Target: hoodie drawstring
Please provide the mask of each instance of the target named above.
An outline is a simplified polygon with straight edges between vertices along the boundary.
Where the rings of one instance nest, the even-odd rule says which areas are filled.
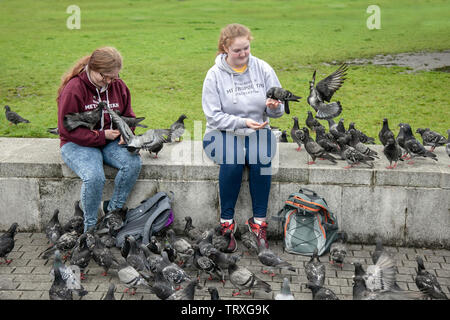
[[[102,111],[101,124],[101,129],[100,127],[99,131],[102,131],[104,126],[104,120],[105,110],[103,107]],[[106,89],[106,99],[107,105],[109,108],[109,102],[108,89]],[[98,88],[96,88],[96,89],[99,99],[100,103],[102,100]],[[112,120],[111,118],[110,129],[112,129]]]

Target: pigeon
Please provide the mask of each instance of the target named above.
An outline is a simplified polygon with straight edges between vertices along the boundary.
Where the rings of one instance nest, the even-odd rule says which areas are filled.
[[[101,101],[93,110],[77,113],[69,113],[64,116],[63,125],[69,132],[81,126],[86,127],[92,130],[99,121],[101,120],[103,108],[107,107],[107,103]]]
[[[244,246],[249,250],[246,251],[248,255],[250,252],[257,253],[258,251],[258,245],[256,236],[253,232],[249,231],[248,231],[241,235],[241,241]]]
[[[270,284],[257,277],[255,274],[243,266],[239,266],[235,263],[231,262],[228,269],[229,278],[234,287],[238,289],[238,291],[232,293],[233,297],[239,295],[241,290],[247,289],[248,291],[243,294],[250,295],[251,293],[251,289],[261,289],[268,293],[272,291]]]
[[[169,261],[171,262],[175,262],[175,261],[178,257],[177,258],[177,253],[175,249],[172,246],[166,238],[164,241],[163,247],[162,251],[167,253]]]
[[[299,131],[301,131],[298,135],[300,139],[305,146],[305,148],[308,154],[312,157],[312,161],[307,162],[308,165],[315,164],[315,162],[316,158],[325,159],[330,161],[334,164],[338,163],[337,162],[335,158],[330,154],[323,149],[319,144],[310,137],[308,128],[304,127]]]
[[[62,234],[56,242],[56,243],[45,250],[40,254],[42,258],[43,259],[47,259],[57,250],[61,251],[61,252],[65,253],[63,259],[65,259],[69,256],[71,251],[75,246],[77,242],[79,235],[76,231],[70,231],[72,232],[67,232]]]
[[[222,252],[215,248],[212,248],[207,256],[215,262],[218,266],[220,269],[225,270],[229,268],[231,264],[236,264],[239,260],[241,256],[237,255],[230,255]]]
[[[104,269],[103,276],[107,276],[107,274],[110,268],[116,268],[116,270],[119,266],[119,263],[114,256],[109,248],[108,248],[101,242],[99,237],[95,233],[94,238],[95,236],[95,242],[94,246],[92,250],[92,256],[94,260],[98,265]]]
[[[157,240],[156,236],[152,235],[148,244],[147,243],[147,248],[153,253],[157,254],[161,254],[162,250],[162,244]]]
[[[11,111],[10,107],[7,105],[6,104],[4,108],[5,110],[5,114],[6,118],[9,122],[9,124],[13,124],[16,125],[19,123],[30,123],[30,121],[26,119],[25,119],[15,112],[13,111]]]
[[[159,299],[164,300],[168,299],[175,291],[175,290],[169,281],[160,273],[156,272],[155,275],[155,280],[152,286],[151,287],[151,292],[153,292]]]
[[[108,233],[113,236],[116,237],[119,232],[122,227],[123,227],[124,223],[123,217],[121,209],[117,209],[110,212],[109,212],[105,215],[97,222],[96,229],[98,234]]]
[[[49,221],[45,226],[45,233],[47,238],[50,242],[51,245],[54,245],[63,233],[63,230],[58,217],[59,213],[59,209],[55,209],[52,217]]]
[[[302,97],[294,95],[293,93],[285,89],[278,87],[271,87],[266,93],[266,98],[269,98],[281,101],[284,105],[285,112],[286,114],[290,114],[289,103],[289,101],[293,101],[298,102]]]
[[[63,280],[65,281],[67,288],[68,288],[75,292],[81,297],[88,293],[81,284],[81,279],[77,269],[72,268],[72,266],[66,266],[62,261],[60,250],[56,250],[54,254],[54,267],[51,271],[51,275],[54,276],[55,268],[59,269]]]
[[[161,272],[165,279],[166,279],[170,282],[173,287],[175,284],[180,285],[182,282],[191,280],[188,274],[181,268],[177,265],[171,262],[168,257],[167,252],[163,251],[161,254],[163,259],[157,268],[157,272]],[[180,287],[176,288],[179,289]]]
[[[280,142],[283,143],[287,143],[288,141],[287,137],[288,137],[286,130],[283,130],[281,135],[280,138]]]
[[[335,293],[330,289],[314,283],[309,283],[305,284],[305,286],[312,291],[313,300],[339,300],[339,299]]]
[[[209,280],[213,280],[213,276],[217,277],[224,285],[225,281],[224,278],[224,274],[222,270],[213,260],[206,256],[202,256],[199,248],[196,244],[193,259],[193,263],[194,267],[198,270],[198,277],[200,277],[200,273],[205,272],[209,274],[210,275]]]
[[[129,243],[129,250],[125,258],[128,264],[134,268],[147,280],[149,279],[151,270],[149,264],[145,255],[142,251],[138,249],[135,238],[131,235],[127,235],[124,243]]]
[[[189,281],[189,282],[185,288],[181,290],[175,292],[166,299],[168,300],[194,300],[195,292],[196,288],[198,285],[198,279],[196,278],[194,279]]]
[[[183,265],[187,262],[188,259],[192,257],[194,253],[194,249],[192,247],[191,243],[185,239],[181,237],[177,237],[173,229],[169,229],[166,234],[168,240],[172,247],[176,250],[177,254],[180,258],[181,259],[180,264]]]
[[[84,270],[86,269],[92,257],[92,253],[89,248],[86,240],[88,236],[86,233],[80,236],[77,240],[77,243],[73,250],[71,254],[70,260],[69,260],[71,265],[77,265],[80,269],[80,274],[81,280],[84,280],[85,278]]]
[[[80,209],[79,204],[79,200],[75,201],[74,205],[75,209],[74,214],[69,220],[63,227],[63,231],[66,232],[76,231],[78,234],[82,234],[84,230],[84,214],[82,210]]]
[[[366,135],[366,134],[359,130],[355,128],[355,126],[354,122],[350,122],[349,125],[349,129],[347,130],[351,130],[351,129],[355,130],[359,139],[361,143],[368,144],[375,144],[375,139]]]
[[[305,121],[305,122],[307,126],[311,131],[316,132],[316,128],[320,127],[324,128],[322,124],[316,119],[313,116],[311,111],[309,109],[307,112],[308,115]]]
[[[387,139],[390,138],[390,133],[392,133],[393,134],[389,127],[387,118],[384,118],[383,121],[383,125],[381,129],[378,134],[379,139],[382,144],[383,145],[385,146],[387,142]]]
[[[294,297],[291,292],[290,287],[289,279],[286,276],[283,280],[283,283],[282,283],[280,292],[275,296],[275,300],[295,300]]]
[[[110,283],[108,290],[103,299],[104,300],[116,300],[114,295],[115,289],[116,287],[114,283]]]
[[[193,226],[192,222],[192,218],[190,216],[186,216],[185,219],[186,222],[185,227],[183,231],[184,235],[188,237],[191,241],[197,241],[203,238],[204,234],[203,232],[202,232],[194,226]]]
[[[349,165],[343,168],[347,169],[352,167],[361,163],[365,164],[371,168],[373,168],[373,163],[368,161],[372,161],[376,160],[373,157],[365,155],[359,152],[354,148],[346,144],[344,136],[340,138],[338,138],[338,143],[341,149],[341,158],[345,160]]]
[[[405,132],[405,148],[408,153],[411,157],[411,159],[419,156],[423,157],[427,157],[432,159],[436,161],[438,161],[436,154],[430,151],[426,150],[422,144],[413,136],[411,128],[409,124],[405,124],[403,125]],[[414,162],[410,161],[409,163],[410,165]]]
[[[176,141],[178,138],[180,142],[181,140],[185,130],[184,121],[187,117],[186,115],[182,114],[178,119],[178,120],[173,123],[170,127],[170,137],[169,142],[172,141]]]
[[[310,81],[310,93],[307,99],[308,104],[316,111],[316,118],[321,119],[331,119],[337,117],[342,111],[342,107],[339,101],[327,104],[324,102],[329,102],[334,94],[342,85],[345,79],[347,69],[347,65],[344,63],[334,72],[319,82],[315,85],[316,70],[314,71],[312,81]]]
[[[305,273],[307,277],[308,281],[308,283],[310,283],[314,284],[318,286],[323,286],[325,279],[326,270],[325,269],[325,265],[321,263],[318,254],[318,250],[316,247],[308,263],[305,264]]]
[[[8,254],[12,251],[15,245],[15,240],[14,238],[17,232],[18,224],[19,223],[13,223],[10,227],[4,234],[0,236],[0,258],[3,258],[5,263],[9,265],[12,261],[12,259],[8,260],[7,258]],[[0,262],[1,265],[4,262]]]
[[[347,252],[346,242],[348,238],[348,234],[344,231],[340,231],[342,232],[338,232],[336,241],[331,244],[330,249],[329,256],[329,260],[330,264],[333,264],[341,267],[341,269],[343,268],[344,260],[346,256]]]
[[[375,158],[379,158],[377,152],[371,149],[361,142],[355,130],[351,129],[348,131],[350,135],[349,145],[354,148],[361,153],[365,155],[370,156]]]
[[[387,131],[384,135],[385,138],[387,138],[385,144],[384,143],[383,153],[386,157],[389,162],[389,166],[385,167],[388,169],[395,169],[398,161],[402,161],[404,160],[400,157],[402,156],[402,151],[396,140],[392,131]],[[392,165],[392,162],[394,162],[394,165]]]
[[[371,291],[382,290],[386,291],[390,291],[394,289],[396,274],[396,267],[394,261],[387,252],[382,252],[377,261],[374,265],[369,265],[367,268],[366,273],[363,277],[365,281],[367,289]]]
[[[62,277],[62,275],[60,269],[57,265],[56,259],[53,266],[54,277],[53,282],[49,290],[49,299],[52,300],[73,300],[73,295],[72,290],[67,287],[66,282]]]
[[[148,126],[139,123],[144,120],[145,120],[145,117],[141,117],[137,118],[138,117],[130,117],[122,116],[120,112],[115,110],[114,112],[121,117],[130,128],[134,127],[138,127],[147,128]],[[113,129],[117,129],[116,128],[113,122]]]
[[[155,153],[155,158],[157,158],[157,154],[162,150],[163,144],[171,141],[171,131],[168,129],[149,129],[143,135],[134,136],[132,140],[128,143],[126,147],[129,152],[137,152],[141,149],[148,151],[150,154]]]
[[[271,269],[274,268],[287,269],[294,272],[297,270],[292,266],[292,264],[288,262],[283,260],[279,257],[271,250],[267,248],[266,248],[264,239],[261,239],[260,242],[259,248],[258,259],[262,264],[271,268]],[[262,270],[262,273],[268,273],[268,271],[266,270]],[[271,277],[275,276],[275,274],[272,270]]]
[[[447,295],[443,291],[435,275],[427,271],[425,268],[423,260],[420,256],[416,256],[416,260],[418,265],[417,274],[415,280],[418,289],[424,294],[426,298],[435,299],[441,299],[448,300]]]
[[[402,156],[403,159],[406,155],[407,154],[405,146],[405,134],[404,123],[399,123],[398,126],[400,127],[399,132],[396,138],[396,140],[398,144],[405,152]]]
[[[342,132],[343,124],[343,120],[342,118],[337,125],[333,119],[328,119],[329,129],[330,134],[332,134],[335,140],[340,139],[338,138],[342,137],[346,138],[347,136],[344,128]],[[339,124],[340,122],[341,124],[340,126]]]
[[[137,287],[141,286],[145,288],[150,290],[151,288],[145,279],[135,268],[131,266],[125,261],[120,261],[117,273],[120,281],[126,286],[125,292],[127,292],[131,289],[130,295],[135,295]]]
[[[422,296],[419,292],[404,291],[383,291],[379,290],[375,291],[371,291],[367,289],[365,279],[361,276],[353,276],[353,300],[419,300]]]
[[[49,128],[48,127],[47,132],[55,135],[59,135],[59,129],[56,127],[52,127],[54,128]]]
[[[206,236],[202,239],[198,240],[196,244],[199,248],[201,255],[205,256],[209,256],[213,250],[217,250],[216,249],[213,244],[213,237],[215,233],[215,230],[210,230],[206,232]]]
[[[443,146],[447,143],[447,139],[443,136],[436,132],[431,130],[428,128],[420,128],[416,129],[416,133],[418,133],[421,135],[423,144],[425,146],[431,146],[430,152],[433,152],[436,147]]]
[[[300,133],[300,131],[297,117],[293,117],[292,119],[294,120],[294,124],[290,132],[292,138],[295,143],[297,143],[298,147],[296,150],[299,151],[301,150],[301,145],[302,143],[298,136]]]
[[[320,127],[316,128],[316,141],[326,152],[339,155],[340,157],[340,151],[341,151],[339,146],[335,141],[333,136],[330,137],[326,135],[324,127]]]
[[[222,230],[221,226],[217,226],[214,230],[216,231],[213,233],[212,242],[213,246],[223,252],[227,253],[231,253],[229,249],[228,249],[231,239],[233,232],[232,230],[228,229],[222,234]]]
[[[210,294],[211,300],[220,300],[220,297],[218,291],[216,287],[208,287],[207,290]]]

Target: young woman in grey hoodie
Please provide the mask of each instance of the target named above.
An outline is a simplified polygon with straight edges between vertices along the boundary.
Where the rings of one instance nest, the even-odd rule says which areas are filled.
[[[227,251],[234,252],[237,248],[236,242],[233,235],[236,229],[236,224],[234,220],[234,209],[239,194],[244,166],[249,166],[249,181],[253,212],[253,217],[247,220],[248,229],[255,234],[259,243],[261,239],[265,239],[264,244],[268,247],[266,238],[267,226],[266,218],[267,206],[271,183],[271,158],[274,154],[276,145],[275,138],[270,130],[268,118],[278,118],[284,114],[284,106],[280,101],[266,98],[266,91],[272,87],[282,87],[274,71],[268,63],[251,55],[250,50],[251,33],[247,27],[239,24],[231,24],[222,29],[219,40],[218,51],[214,66],[208,70],[203,86],[202,99],[203,109],[207,122],[203,144],[206,154],[220,165],[219,178],[219,186],[221,209],[221,230],[223,234],[231,230],[231,239]]]

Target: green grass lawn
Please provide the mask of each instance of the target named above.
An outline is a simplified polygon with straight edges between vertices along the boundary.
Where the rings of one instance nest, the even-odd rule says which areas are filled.
[[[132,105],[137,116],[146,116],[144,123],[153,128],[168,127],[183,112],[189,117],[185,121],[189,131],[193,133],[194,121],[201,121],[204,129],[205,121],[201,105],[202,84],[207,70],[213,65],[220,29],[229,23],[237,22],[247,25],[253,31],[252,54],[268,62],[275,70],[284,87],[303,97],[300,103],[291,104],[291,114],[271,121],[273,125],[288,129],[292,127],[292,116],[297,115],[303,125],[307,110],[312,110],[306,101],[309,92],[308,83],[314,70],[318,70],[317,78],[321,79],[337,68],[323,63],[390,53],[445,50],[450,48],[450,1],[379,1],[372,3],[365,1],[319,0],[297,1],[218,1],[194,0],[144,1],[134,0],[86,1],[11,1],[2,0],[0,4],[0,106],[7,105],[29,120],[31,124],[9,125],[3,114],[0,119],[0,136],[17,137],[57,137],[46,132],[47,128],[57,126],[56,93],[62,74],[80,58],[98,47],[108,45],[117,47],[125,60],[121,76],[132,92]],[[357,128],[376,138],[383,118],[388,117],[392,129],[397,133],[399,122],[409,122],[414,130],[418,127],[429,127],[443,134],[450,128],[450,74],[443,72],[420,72],[412,74],[405,73],[405,67],[349,66],[347,80],[333,98],[342,102],[344,123],[355,122]],[[66,7],[76,3],[81,9],[81,30],[68,30]],[[370,14],[365,11],[371,3],[381,7],[381,30],[369,30],[365,24]],[[146,129],[138,128],[136,133],[143,133]]]

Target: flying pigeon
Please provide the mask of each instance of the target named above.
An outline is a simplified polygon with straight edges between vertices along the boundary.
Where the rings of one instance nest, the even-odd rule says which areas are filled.
[[[257,277],[255,274],[243,266],[239,266],[235,263],[231,263],[228,268],[228,273],[230,281],[233,285],[239,291],[231,293],[234,296],[239,295],[241,290],[247,289],[248,291],[243,294],[250,295],[251,293],[251,289],[261,289],[268,293],[272,291],[270,284]]]
[[[323,128],[324,128],[322,124],[316,119],[313,116],[311,111],[309,109],[307,112],[308,115],[305,121],[305,122],[307,126],[311,131],[316,132],[316,128],[320,127]]]
[[[392,133],[393,134],[389,127],[387,118],[384,118],[383,121],[383,125],[381,129],[378,134],[379,139],[382,144],[383,145],[385,146],[387,142],[388,138],[390,138],[390,133]]]
[[[365,164],[371,168],[373,168],[373,163],[368,161],[372,161],[376,160],[373,157],[365,155],[359,152],[354,148],[346,144],[344,136],[340,138],[338,138],[338,143],[341,149],[341,158],[345,160],[349,165],[343,168],[347,169],[352,167],[361,163]]]
[[[418,128],[415,133],[419,133],[421,135],[423,144],[425,146],[431,146],[430,152],[433,152],[436,147],[443,146],[447,143],[447,139],[443,136],[436,132],[431,130],[428,128]]]
[[[115,284],[111,282],[109,286],[108,290],[103,299],[104,300],[116,300],[114,295],[115,289],[116,288]]]
[[[345,79],[347,69],[347,65],[344,63],[334,72],[319,82],[315,85],[316,70],[314,71],[312,81],[310,81],[310,93],[307,99],[308,104],[316,111],[316,118],[321,119],[331,119],[337,117],[342,111],[342,107],[339,101],[326,104],[325,102],[329,102],[334,94],[342,85]]]
[[[173,123],[170,127],[170,137],[169,142],[172,141],[181,141],[183,135],[185,130],[184,121],[187,117],[186,115],[182,114],[178,119],[178,120]]]
[[[349,145],[354,148],[361,153],[365,155],[377,158],[379,158],[377,152],[371,149],[360,141],[358,136],[355,130],[351,129],[348,131],[350,135]]]
[[[291,292],[290,287],[289,279],[286,277],[285,277],[281,286],[281,289],[279,293],[275,295],[275,300],[295,300],[294,297]]]
[[[366,134],[359,130],[355,128],[355,126],[354,122],[351,122],[350,121],[348,130],[352,130],[351,129],[355,130],[359,139],[361,143],[368,144],[375,144],[375,139],[366,135]]]
[[[337,233],[338,237],[336,241],[331,244],[330,248],[329,257],[329,261],[330,263],[341,267],[341,269],[343,268],[344,260],[346,256],[347,252],[347,248],[346,243],[348,236],[346,232],[345,231],[341,231]]]
[[[367,289],[373,291],[379,290],[390,291],[393,289],[396,281],[396,268],[394,260],[386,252],[382,252],[377,261],[374,265],[369,265],[367,268],[366,273],[363,277],[365,281]]]
[[[92,257],[92,253],[88,246],[87,241],[88,234],[84,233],[77,239],[77,243],[72,251],[70,259],[70,264],[78,266],[80,269],[80,274],[81,280],[85,280],[85,275],[84,271],[87,267]]]
[[[335,293],[330,289],[314,283],[309,283],[305,284],[305,286],[312,291],[313,300],[339,300],[339,299]]]
[[[316,247],[309,261],[305,265],[305,273],[307,277],[309,283],[312,283],[317,285],[318,286],[323,286],[325,280],[325,276],[326,272],[325,269],[325,265],[321,263],[318,254],[318,250]]]
[[[17,232],[18,223],[13,223],[10,227],[4,234],[0,236],[0,258],[3,258],[5,263],[9,265],[12,261],[12,259],[8,260],[7,257],[9,253],[13,250],[15,244],[15,240],[14,238]],[[0,262],[1,265],[4,262]]]
[[[289,103],[289,101],[293,101],[298,102],[302,97],[294,95],[293,93],[285,89],[278,87],[272,87],[267,91],[266,96],[266,98],[269,98],[281,101],[283,103],[284,103],[285,108],[285,112],[286,114],[290,114]]]
[[[12,124],[16,125],[19,123],[30,123],[30,121],[28,120],[23,118],[15,112],[13,111],[11,111],[10,107],[7,105],[5,105],[5,114],[6,118],[9,122],[9,124],[13,123]]]
[[[117,273],[120,281],[127,287],[124,292],[128,292],[131,288],[130,294],[133,295],[136,293],[136,289],[141,286],[145,288],[150,290],[151,288],[145,279],[136,269],[131,266],[125,261],[120,261]]]
[[[403,161],[402,157],[402,151],[396,140],[392,131],[389,131],[385,132],[384,137],[387,138],[385,144],[384,143],[383,153],[386,157],[389,162],[389,166],[385,167],[388,169],[395,169],[398,161]],[[394,162],[394,165],[392,165],[392,162]]]
[[[83,112],[75,113],[69,113],[64,116],[63,124],[65,128],[69,131],[71,131],[81,126],[86,127],[92,130],[99,121],[101,120],[103,108],[108,105],[102,101],[92,110]]]
[[[208,287],[207,290],[210,294],[211,300],[220,300],[220,297],[218,291],[216,287]]]
[[[302,142],[299,138],[300,131],[297,117],[293,117],[292,119],[294,120],[294,124],[290,132],[291,134],[291,136],[294,142],[297,143],[298,147],[296,150],[299,151],[301,150],[301,146]]]
[[[50,242],[51,245],[54,245],[63,233],[63,230],[58,217],[59,213],[59,209],[55,209],[52,217],[49,221],[45,226],[45,233],[47,238]]]
[[[383,291],[379,290],[375,291],[368,290],[366,284],[365,279],[361,276],[353,276],[353,300],[417,300],[422,298],[422,294],[417,292],[409,291]],[[361,264],[357,263],[359,266]]]
[[[405,147],[406,151],[410,154],[411,158],[411,159],[419,156],[423,157],[427,157],[432,159],[436,161],[438,161],[436,154],[430,151],[426,150],[422,144],[413,136],[411,128],[409,124],[405,124],[403,125],[405,132]],[[412,164],[413,162],[411,161],[407,164]]]
[[[304,127],[297,133],[299,138],[305,146],[305,148],[308,154],[312,157],[312,161],[307,162],[308,165],[315,164],[315,162],[316,158],[325,159],[330,161],[334,164],[338,163],[337,162],[335,158],[330,154],[323,149],[319,144],[310,137],[308,128]]]
[[[264,265],[270,267],[270,269],[274,268],[287,269],[294,272],[297,270],[292,266],[292,264],[288,262],[283,260],[279,257],[271,250],[267,248],[266,248],[264,239],[262,239],[261,238],[259,247],[258,260]],[[270,272],[266,270],[262,270],[262,273],[268,273]],[[272,270],[271,277],[275,276],[275,274]]]
[[[416,260],[418,265],[417,274],[415,280],[417,287],[427,298],[434,299],[441,299],[448,300],[448,297],[446,296],[437,280],[436,276],[426,270],[424,264],[423,260],[420,256],[416,256]]]
[[[196,278],[194,279],[189,281],[189,282],[185,288],[181,290],[175,292],[166,299],[168,300],[194,300],[195,292],[196,288],[198,285],[198,279]]]

